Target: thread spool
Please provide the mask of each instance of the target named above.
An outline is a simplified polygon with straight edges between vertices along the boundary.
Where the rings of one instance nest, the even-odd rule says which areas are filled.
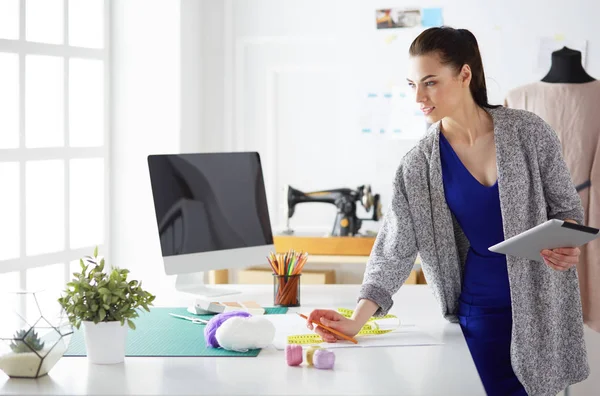
[[[232,317],[225,321],[216,331],[215,337],[222,349],[245,352],[251,349],[261,349],[271,344],[275,334],[275,327],[271,321],[261,316],[256,316],[252,317]]]
[[[332,351],[325,349],[319,349],[314,352],[313,361],[314,367],[321,369],[331,369],[334,367],[335,359],[335,355]]]
[[[316,351],[322,348],[318,346],[312,346],[308,348],[306,352],[306,361],[309,366],[312,366],[313,364],[313,359],[315,351]]]
[[[293,344],[286,345],[285,353],[286,361],[289,366],[297,366],[301,364],[303,360],[303,353],[301,345]]]
[[[204,334],[207,347],[214,348],[219,348],[220,345],[216,337],[216,333],[219,327],[226,321],[231,318],[236,317],[242,317],[244,318],[253,316],[249,313],[244,311],[232,311],[219,314],[210,319],[208,323],[204,329]]]

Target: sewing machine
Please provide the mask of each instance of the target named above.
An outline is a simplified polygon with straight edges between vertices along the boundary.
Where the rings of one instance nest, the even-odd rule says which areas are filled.
[[[311,202],[317,202],[333,204],[337,207],[337,213],[331,236],[357,236],[363,220],[368,220],[377,221],[382,217],[380,197],[379,194],[372,194],[370,185],[363,185],[354,190],[346,188],[308,192],[303,192],[287,185],[287,229],[284,233],[289,235],[293,233],[289,226],[289,219],[293,216],[296,204]],[[358,200],[367,212],[373,209],[373,214],[371,218],[359,219],[356,214]]]

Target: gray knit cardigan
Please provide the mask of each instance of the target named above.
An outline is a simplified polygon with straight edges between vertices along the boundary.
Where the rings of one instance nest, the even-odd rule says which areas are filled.
[[[440,122],[432,125],[424,138],[402,159],[394,180],[392,200],[384,218],[369,259],[358,299],[370,299],[379,305],[377,316],[387,313],[393,304],[392,298],[410,274],[417,254],[421,257],[423,271],[445,318],[452,322],[457,322],[458,299],[461,292],[464,267],[469,243],[446,203],[443,186],[439,147]],[[569,385],[586,379],[590,375],[583,335],[583,322],[577,271],[575,267],[563,272],[554,270],[541,262],[507,256],[513,319],[511,350],[511,361],[515,373],[530,395],[555,395]],[[487,110],[493,119],[497,161],[499,193],[505,238],[510,238],[551,218],[572,219],[583,224],[583,208],[561,153],[560,141],[552,128],[534,113],[501,107]]]

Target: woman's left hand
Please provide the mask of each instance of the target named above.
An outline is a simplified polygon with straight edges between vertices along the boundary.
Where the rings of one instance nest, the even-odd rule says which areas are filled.
[[[545,262],[549,267],[558,271],[565,271],[576,265],[579,261],[580,249],[577,247],[569,247],[565,248],[545,249],[540,252]]]

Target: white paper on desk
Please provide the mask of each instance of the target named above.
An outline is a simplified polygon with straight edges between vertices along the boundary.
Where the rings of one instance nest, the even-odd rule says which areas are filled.
[[[320,343],[314,344],[334,348],[369,347],[421,346],[430,345],[441,345],[443,343],[418,327],[414,325],[404,325],[392,332],[380,335],[368,336],[357,336],[358,345],[348,341],[340,340],[335,343]],[[284,350],[287,343],[287,337],[293,335],[316,334],[306,327],[306,321],[294,314],[273,314],[263,316],[274,324],[276,330],[273,345],[277,350]],[[310,344],[303,344],[307,346]]]

